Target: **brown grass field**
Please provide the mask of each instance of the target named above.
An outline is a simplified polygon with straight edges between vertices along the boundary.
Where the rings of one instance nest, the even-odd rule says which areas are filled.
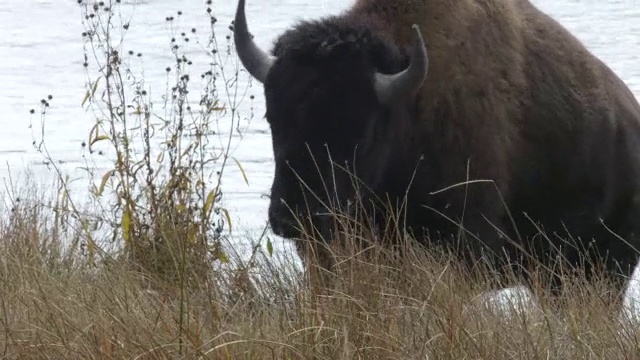
[[[375,245],[363,249],[352,244],[333,248],[338,264],[328,286],[317,281],[296,277],[293,263],[277,266],[265,255],[266,262],[260,267],[232,256],[227,265],[213,268],[201,277],[178,276],[185,281],[163,281],[152,273],[136,270],[135,263],[120,256],[103,256],[100,261],[90,261],[82,250],[81,235],[50,220],[51,207],[38,192],[29,191],[27,197],[3,201],[14,205],[4,208],[0,229],[0,359],[393,359],[640,359],[640,338],[635,327],[620,320],[606,281],[587,282],[578,278],[561,297],[553,300],[540,289],[538,306],[525,305],[526,310],[500,310],[482,301],[481,293],[488,289],[488,274],[463,276],[452,258],[432,251],[418,250],[407,243],[400,258]]]

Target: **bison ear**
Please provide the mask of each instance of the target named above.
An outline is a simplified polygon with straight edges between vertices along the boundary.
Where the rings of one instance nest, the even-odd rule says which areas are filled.
[[[386,105],[393,105],[397,103],[402,99],[416,92],[421,86],[426,78],[428,71],[428,56],[426,48],[419,26],[415,24],[412,27],[414,31],[414,39],[411,54],[410,64],[406,69],[398,73],[389,75],[378,72],[374,73],[374,88],[380,102]]]

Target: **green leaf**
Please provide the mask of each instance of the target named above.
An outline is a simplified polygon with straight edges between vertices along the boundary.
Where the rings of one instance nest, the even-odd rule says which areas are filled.
[[[267,239],[266,246],[269,256],[273,256],[273,244],[270,238],[268,236]]]
[[[103,175],[103,176],[99,187],[96,193],[97,196],[101,196],[103,192],[106,185],[106,183],[111,176],[115,171],[115,169],[113,169],[108,171]]]
[[[111,139],[110,138],[108,135],[100,135],[91,140],[90,145],[92,145],[99,141]]]
[[[81,101],[81,106],[84,106],[87,100],[88,100],[90,96],[90,92],[91,91],[87,90],[84,97],[83,98],[82,103]]]
[[[96,92],[98,83],[100,79],[100,77],[92,84],[90,92],[88,89],[82,101],[81,106],[84,106],[86,102],[90,97],[94,96],[95,92]]]
[[[218,249],[214,251],[214,256],[215,258],[223,263],[228,263],[230,262],[226,254],[222,251]]]
[[[239,161],[234,157],[231,158],[235,161],[235,162],[239,168],[242,175],[244,179],[246,184],[249,185],[248,179],[244,170],[244,169]]]
[[[212,189],[208,194],[205,202],[204,207],[205,214],[208,214],[212,206],[215,199],[215,190],[217,189]]]
[[[123,237],[126,243],[130,241],[130,235],[129,230],[130,232],[131,216],[130,211],[128,207],[126,207],[123,213],[122,221],[122,225]]]
[[[228,210],[225,208],[221,208],[227,220],[227,222],[229,226],[229,231],[231,235],[232,229],[232,224],[230,216]]]

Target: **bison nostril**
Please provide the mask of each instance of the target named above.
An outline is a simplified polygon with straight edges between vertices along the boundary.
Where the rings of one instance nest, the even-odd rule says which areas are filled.
[[[284,237],[290,237],[286,234],[291,234],[295,232],[297,223],[296,223],[292,213],[295,207],[293,209],[288,206],[288,202],[282,197],[272,191],[270,198],[271,199],[268,214],[269,224],[273,232],[277,235]]]
[[[290,217],[279,215],[281,214],[271,213],[270,216],[269,223],[272,231],[275,234],[282,237],[289,238],[298,237],[300,232],[298,228],[298,224],[294,220],[289,218]]]
[[[283,236],[283,230],[281,226],[277,223],[272,223],[270,224],[272,232],[276,235],[281,236]]]
[[[274,234],[278,235],[279,236],[284,236],[285,231],[286,233],[285,225],[284,223],[278,220],[271,220],[270,222],[270,226]]]

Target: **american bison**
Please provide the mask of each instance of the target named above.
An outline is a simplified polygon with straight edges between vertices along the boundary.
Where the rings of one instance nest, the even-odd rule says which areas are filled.
[[[297,238],[301,230],[295,217],[306,215],[322,230],[326,204],[344,204],[358,196],[376,197],[404,205],[402,224],[417,237],[437,234],[440,239],[461,239],[467,260],[474,261],[487,254],[506,254],[515,261],[524,253],[535,254],[535,260],[551,263],[559,253],[576,266],[583,255],[598,255],[607,269],[629,276],[638,258],[640,215],[640,104],[619,77],[562,26],[526,0],[358,0],[347,12],[315,21],[302,21],[278,37],[270,54],[256,46],[249,32],[245,15],[245,0],[239,0],[233,33],[239,58],[249,73],[265,86],[266,116],[272,134],[275,169],[268,219],[274,232],[286,238]],[[346,169],[355,174],[363,186],[358,186],[348,175]],[[458,236],[462,226],[466,236]]]

